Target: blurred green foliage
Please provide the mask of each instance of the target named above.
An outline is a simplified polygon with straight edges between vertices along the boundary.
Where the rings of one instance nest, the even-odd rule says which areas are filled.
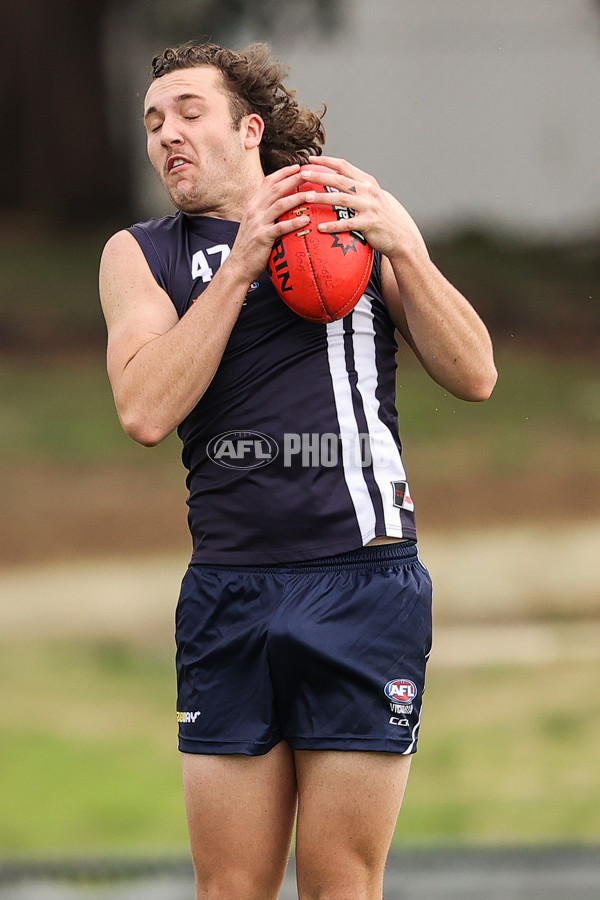
[[[496,355],[500,378],[492,398],[482,405],[460,402],[429,379],[406,347],[400,354],[397,393],[401,434],[414,465],[435,474],[442,439],[445,459],[451,466],[468,466],[494,474],[498,469],[526,471],[540,464],[546,450],[572,458],[575,444],[578,448],[577,458],[564,460],[565,465],[597,468],[598,443],[600,439],[600,375],[592,357],[552,358],[532,351],[516,353],[503,349]],[[102,355],[96,352],[84,355],[18,356],[0,361],[0,456],[5,462],[45,464],[59,463],[132,465],[153,470],[172,465],[179,446],[175,435],[154,449],[142,448],[124,435],[117,418]]]
[[[98,298],[98,267],[104,241],[100,237],[68,238],[50,238],[44,235],[32,234],[31,239],[5,240],[0,246],[0,266],[1,278],[0,301],[0,350],[11,353],[60,353],[68,350],[81,352],[92,347],[101,348],[105,339],[105,330]]]
[[[600,242],[596,240],[559,244],[549,244],[528,242],[508,234],[490,234],[483,231],[466,231],[449,240],[431,245],[431,256],[447,276],[469,299],[488,325],[497,344],[508,344],[523,348],[529,346],[559,354],[596,353],[600,334]]]
[[[506,236],[470,231],[442,241],[432,242],[430,249],[433,260],[469,299],[485,320],[497,344],[514,346],[518,350],[530,347],[564,355],[596,352],[600,336],[600,241],[559,245],[531,244]],[[5,240],[0,249],[0,269],[2,280],[0,295],[0,350],[8,352],[48,353],[103,348],[105,339],[105,330],[98,299],[97,272],[103,244],[108,235],[64,238],[33,235],[30,240]]]

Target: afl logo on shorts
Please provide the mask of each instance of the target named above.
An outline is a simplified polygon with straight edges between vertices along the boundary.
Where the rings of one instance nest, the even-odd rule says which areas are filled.
[[[411,681],[407,679],[397,679],[388,682],[383,691],[391,702],[403,704],[410,703],[414,700],[418,693],[416,685]]]
[[[253,431],[230,431],[217,436],[210,441],[207,446],[207,454],[212,461],[223,467],[235,469],[254,469],[268,465],[276,458],[279,452],[279,448],[275,440],[266,434]]]

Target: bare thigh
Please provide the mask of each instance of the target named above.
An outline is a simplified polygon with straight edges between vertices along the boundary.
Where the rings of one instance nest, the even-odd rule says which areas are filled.
[[[382,896],[384,867],[408,778],[411,757],[388,753],[325,751],[295,751],[298,788],[298,811],[296,861],[300,900],[316,900],[321,897],[355,900],[379,900]]]
[[[183,754],[183,773],[185,804],[195,869],[198,898],[235,898],[239,900],[269,900],[277,897],[285,874],[296,807],[296,788],[293,757],[288,745],[283,742],[263,756],[253,757],[237,755],[225,756],[194,754]]]

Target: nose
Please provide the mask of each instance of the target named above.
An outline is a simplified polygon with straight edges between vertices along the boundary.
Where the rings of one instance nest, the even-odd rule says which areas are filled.
[[[160,138],[161,136],[161,144],[166,147],[183,144],[184,140],[177,118],[171,115],[166,115],[162,124]]]

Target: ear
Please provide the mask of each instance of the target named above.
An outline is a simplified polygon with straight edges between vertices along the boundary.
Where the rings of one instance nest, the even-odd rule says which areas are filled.
[[[261,141],[264,130],[264,120],[257,114],[252,113],[246,116],[242,120],[242,126],[244,137],[244,147],[249,150],[258,147]]]

